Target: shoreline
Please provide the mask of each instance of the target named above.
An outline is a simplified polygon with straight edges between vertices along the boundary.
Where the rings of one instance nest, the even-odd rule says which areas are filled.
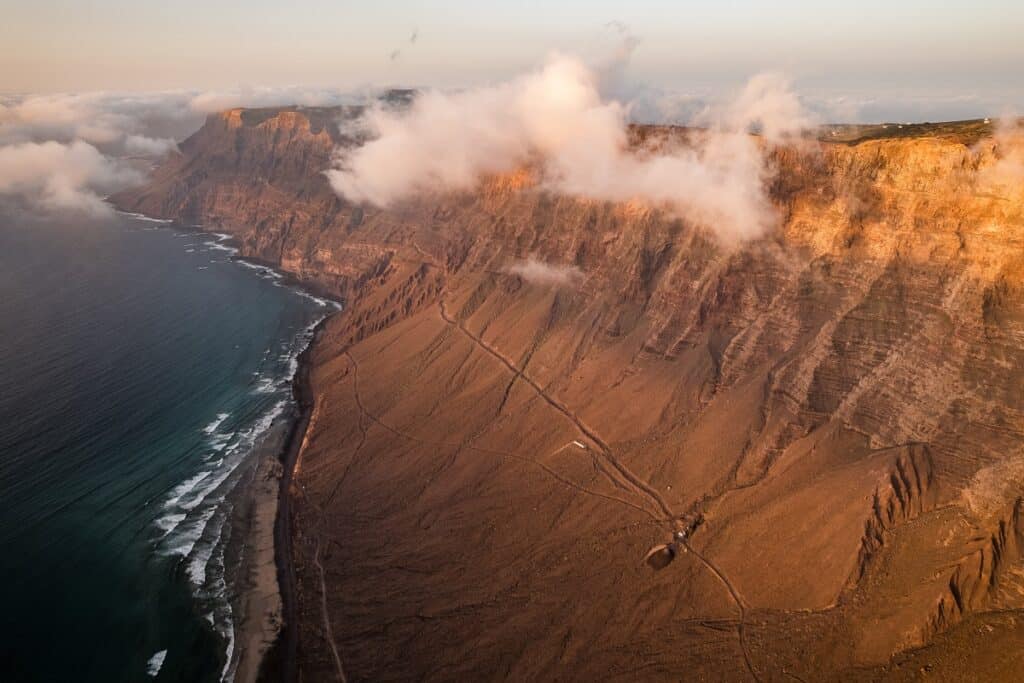
[[[292,559],[291,502],[289,493],[296,463],[312,417],[315,400],[309,379],[311,368],[311,355],[324,327],[333,314],[328,314],[315,325],[309,342],[298,357],[298,366],[292,381],[292,392],[298,413],[278,454],[281,468],[275,508],[276,512],[273,530],[274,559],[277,572],[277,587],[281,603],[281,625],[276,631],[274,643],[263,653],[256,680],[263,681],[279,680],[291,683],[298,680],[297,662],[298,656],[297,590],[295,567]]]
[[[235,655],[225,665],[227,670],[233,670],[233,677],[241,682],[254,680],[264,655],[274,643],[281,624],[281,599],[277,584],[273,531],[277,510],[277,484],[281,475],[279,455],[295,418],[294,411],[277,419],[251,455],[255,462],[249,475],[236,492],[236,504],[231,523],[233,532],[241,537],[241,547],[238,551],[236,573],[233,584],[234,594],[230,600],[236,618],[232,628]]]
[[[117,214],[126,217],[154,223],[181,233],[220,237],[219,243],[236,251],[229,256],[230,260],[240,262],[249,266],[264,268],[272,271],[280,277],[281,284],[299,290],[304,294],[329,302],[339,311],[343,305],[336,294],[320,283],[309,280],[303,280],[293,273],[281,269],[280,265],[259,257],[241,254],[242,244],[235,235],[214,227],[209,229],[199,224],[184,224],[173,219],[155,218],[140,213],[124,211],[112,205]]]
[[[231,524],[241,543],[235,554],[236,565],[230,607],[237,617],[232,628],[232,640],[224,670],[239,682],[297,680],[298,627],[295,576],[291,550],[291,516],[289,490],[295,465],[313,411],[312,392],[308,382],[312,346],[332,314],[328,313],[311,327],[308,342],[296,358],[296,370],[291,379],[291,406],[289,411],[275,420],[253,450],[251,474],[234,492],[236,503]]]
[[[235,662],[233,678],[238,681],[284,681],[292,683],[298,680],[297,583],[292,551],[290,487],[295,466],[313,413],[314,397],[309,381],[311,366],[310,357],[326,323],[343,305],[333,293],[317,283],[307,282],[263,259],[242,255],[240,241],[230,233],[196,224],[184,224],[172,219],[154,218],[142,214],[120,210],[114,205],[115,212],[127,217],[148,221],[182,233],[219,237],[219,242],[236,250],[229,259],[271,270],[278,274],[283,285],[296,289],[304,295],[324,300],[334,306],[312,327],[309,340],[297,357],[297,366],[291,381],[292,413],[278,419],[254,448],[253,457],[256,461],[251,479],[238,494],[246,512],[231,523],[245,536],[232,606],[240,616],[234,626],[234,653],[230,653],[226,666]]]

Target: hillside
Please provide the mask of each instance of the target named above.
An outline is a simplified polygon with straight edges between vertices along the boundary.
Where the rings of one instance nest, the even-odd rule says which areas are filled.
[[[538,191],[528,171],[487,178],[475,192],[426,197],[385,210],[353,205],[335,196],[323,175],[342,137],[332,110],[277,109],[218,113],[156,170],[149,185],[114,198],[122,208],[233,233],[244,251],[346,301],[313,350],[314,410],[293,479],[295,560],[299,583],[300,669],[304,680],[348,679],[797,680],[919,677],[1009,680],[1024,664],[1024,189],[992,175],[1006,148],[976,123],[897,135],[852,130],[841,140],[770,152],[779,172],[770,192],[782,222],[771,236],[728,249],[697,228],[642,204],[589,201]],[[666,567],[654,570],[643,558],[679,531],[687,535]]]

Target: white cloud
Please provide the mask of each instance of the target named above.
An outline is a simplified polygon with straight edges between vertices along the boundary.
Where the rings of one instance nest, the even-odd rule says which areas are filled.
[[[503,84],[451,94],[430,91],[421,95],[407,112],[370,108],[365,121],[374,139],[355,150],[339,150],[336,168],[327,173],[334,190],[351,200],[386,206],[417,194],[441,190],[468,190],[484,175],[510,171],[528,164],[538,169],[543,189],[602,200],[637,200],[658,206],[711,229],[726,241],[755,237],[770,229],[776,219],[764,188],[770,172],[756,140],[746,133],[756,128],[772,143],[790,139],[812,122],[784,80],[777,76],[756,76],[728,106],[708,110],[701,116],[708,129],[688,144],[638,152],[628,146],[628,107],[617,100],[601,99],[600,73],[574,58],[555,54],[542,69]]]
[[[124,143],[126,154],[147,157],[161,157],[170,152],[178,149],[177,142],[171,138],[155,138],[138,135],[130,135],[125,138]]]
[[[240,87],[240,88],[198,93],[190,98],[189,106],[192,111],[205,114],[241,107],[268,107],[294,105],[303,106],[333,106],[353,103],[359,100],[358,96],[335,89],[299,87]]]
[[[0,98],[0,194],[17,197],[32,208],[52,210],[59,209],[96,213],[105,210],[101,196],[141,180],[141,173],[131,168],[124,159],[141,157],[156,160],[177,148],[176,142],[198,129],[207,113],[219,104],[242,105],[335,103],[342,97],[337,92],[290,88],[244,88],[230,92],[198,94],[184,91],[145,94],[111,93],[58,94],[11,96]]]
[[[203,92],[177,91],[150,93],[66,93],[12,97],[0,102],[0,145],[53,140],[66,143],[78,140],[88,142],[104,153],[116,156],[126,154],[158,157],[173,149],[172,141],[182,139],[199,128],[207,114],[235,107],[282,106],[286,105],[327,106],[351,101],[355,98],[336,90],[303,88],[243,88]]]
[[[546,285],[563,285],[579,283],[583,278],[583,273],[577,266],[552,264],[539,260],[532,256],[525,260],[516,262],[507,268],[507,272],[521,277],[528,282]]]
[[[1006,113],[996,121],[993,139],[996,162],[983,170],[981,177],[983,181],[1003,188],[1020,191],[1024,188],[1024,128],[1020,119],[1012,113]]]
[[[0,147],[0,195],[16,195],[36,207],[49,210],[69,210],[94,214],[104,213],[110,210],[102,200],[103,195],[141,181],[143,176],[121,163],[108,159],[89,143],[78,141],[68,144],[51,141],[42,143],[29,142]]]
[[[129,139],[133,139],[138,155],[140,138],[155,140],[179,137],[191,132],[201,124],[202,117],[188,108],[188,99],[184,93],[166,93],[143,95],[89,93],[73,94],[30,95],[8,103],[0,109],[0,145],[52,141],[67,143],[78,140],[87,142],[108,154],[123,154]],[[166,146],[147,145],[158,156],[166,151]]]

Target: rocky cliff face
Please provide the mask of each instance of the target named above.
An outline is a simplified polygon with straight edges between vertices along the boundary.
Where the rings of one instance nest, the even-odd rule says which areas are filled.
[[[296,473],[296,562],[300,583],[301,669],[307,680],[405,678],[738,679],[912,677],[924,667],[948,675],[1009,676],[1024,663],[1024,532],[1024,189],[993,171],[1012,149],[976,128],[925,128],[914,135],[772,151],[779,228],[766,238],[729,249],[683,221],[642,205],[586,201],[537,191],[528,172],[485,179],[477,192],[426,197],[386,210],[351,205],[332,194],[322,174],[341,138],[329,110],[234,110],[215,116],[156,172],[150,186],[115,198],[125,208],[233,233],[246,252],[347,300],[314,352],[316,405]],[[643,562],[649,547],[672,542],[673,532],[685,532],[660,571]]]

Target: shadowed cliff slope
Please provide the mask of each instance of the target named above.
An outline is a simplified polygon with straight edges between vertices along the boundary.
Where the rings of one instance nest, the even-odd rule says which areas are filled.
[[[300,584],[301,671],[305,680],[426,678],[711,679],[913,678],[921,673],[1009,680],[1024,664],[1024,294],[1024,187],[995,172],[1010,150],[981,124],[915,128],[909,136],[856,131],[847,142],[768,150],[777,173],[770,191],[781,221],[770,237],[727,249],[695,227],[644,205],[587,201],[538,191],[528,171],[486,179],[476,192],[425,197],[385,210],[351,205],[333,194],[323,176],[337,144],[353,144],[336,131],[337,111],[280,109],[217,114],[156,171],[150,185],[114,198],[121,207],[232,233],[246,253],[347,299],[314,351],[315,407],[295,476],[295,558]],[[643,561],[649,548],[687,532],[668,565],[656,571]],[[637,139],[685,131],[640,129]]]

